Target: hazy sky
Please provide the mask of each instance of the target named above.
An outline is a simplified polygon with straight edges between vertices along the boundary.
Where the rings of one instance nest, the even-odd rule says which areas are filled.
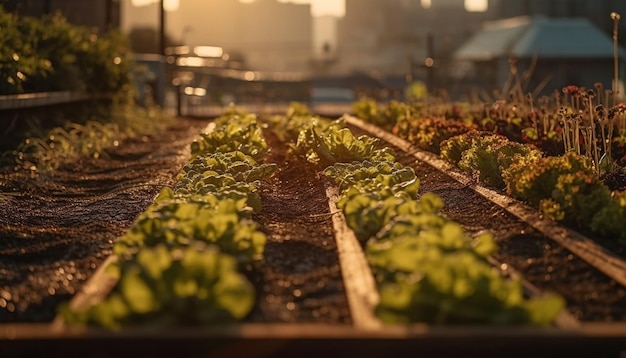
[[[311,11],[313,16],[329,15],[342,16],[345,14],[345,0],[278,0],[281,2],[306,3],[311,3]],[[487,0],[465,0],[466,8],[470,11],[484,11],[487,7]],[[177,9],[180,2],[185,0],[165,0],[165,5],[166,9],[171,10]],[[134,5],[139,6],[159,1],[160,0],[131,0]],[[433,0],[421,0],[424,5],[430,4]],[[256,0],[239,0],[243,2],[251,2]]]
[[[311,11],[313,16],[329,15],[342,16],[345,14],[345,0],[278,0],[281,2],[289,2],[306,4],[307,3],[311,3]],[[177,9],[180,2],[185,0],[165,0],[165,8],[168,10],[173,10]],[[160,1],[158,0],[131,0],[133,5],[138,6],[146,5],[152,3]],[[252,2],[256,0],[239,0],[242,2]]]

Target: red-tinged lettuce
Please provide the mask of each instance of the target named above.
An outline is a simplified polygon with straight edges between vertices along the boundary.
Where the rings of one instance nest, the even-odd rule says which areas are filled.
[[[502,174],[506,184],[508,193],[517,198],[525,200],[535,207],[539,206],[542,200],[551,198],[560,176],[565,174],[592,175],[594,174],[590,161],[586,158],[573,152],[569,152],[564,155],[559,157],[549,157],[541,158],[530,165],[522,162],[513,164],[506,170]]]
[[[395,134],[407,140],[418,148],[429,151],[436,154],[440,154],[441,144],[448,139],[467,132],[475,128],[457,120],[452,120],[439,117],[417,118],[411,118],[399,120],[393,130]]]
[[[487,136],[483,136],[472,141],[472,145],[462,153],[461,159],[458,163],[459,168],[476,178],[484,184],[498,188],[505,188],[505,183],[501,173],[515,163],[522,163],[525,165],[530,165],[543,156],[541,152],[526,145],[511,141],[500,135],[494,134]]]

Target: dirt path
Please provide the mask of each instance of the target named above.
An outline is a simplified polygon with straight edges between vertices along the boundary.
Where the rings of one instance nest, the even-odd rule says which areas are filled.
[[[312,166],[304,160],[287,154],[287,145],[279,141],[269,130],[263,133],[272,149],[265,161],[279,164],[279,170],[269,181],[262,184],[261,196],[264,210],[254,218],[268,237],[265,255],[265,263],[258,270],[256,276],[252,278],[257,288],[258,297],[256,310],[251,314],[251,321],[287,322],[350,323],[350,317],[343,286],[332,222],[323,180]]]

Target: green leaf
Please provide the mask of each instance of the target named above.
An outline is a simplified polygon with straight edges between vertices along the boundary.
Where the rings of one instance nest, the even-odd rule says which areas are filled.
[[[139,268],[130,272],[124,272],[119,282],[121,292],[131,311],[138,314],[143,314],[154,311],[157,307],[157,303],[158,301],[147,283],[141,278]]]

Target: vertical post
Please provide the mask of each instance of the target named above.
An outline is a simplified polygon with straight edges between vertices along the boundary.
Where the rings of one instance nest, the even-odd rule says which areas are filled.
[[[162,108],[165,104],[165,89],[166,69],[166,65],[165,61],[166,57],[166,45],[165,41],[166,25],[165,4],[165,0],[160,0],[159,5],[159,45],[160,59],[159,68],[160,70],[157,77],[157,85],[158,87],[157,92],[158,103]]]
[[[619,92],[619,70],[618,66],[619,60],[619,49],[618,36],[620,15],[613,11],[610,15],[613,21],[614,25],[613,33],[614,51],[614,75],[612,88],[613,94],[613,104],[615,105]]]
[[[166,23],[165,7],[164,0],[160,0],[159,13],[159,46],[160,53],[161,55],[165,55],[165,46],[166,48],[165,39],[165,21]]]
[[[407,85],[409,85],[413,82],[414,74],[414,62],[413,55],[409,53],[408,58],[407,72],[405,80]]]
[[[108,30],[112,29],[114,27],[113,20],[113,0],[106,0],[105,3],[105,22],[104,27],[107,31]]]
[[[429,94],[434,92],[434,61],[435,57],[434,50],[434,37],[432,33],[428,33],[427,38],[427,59],[428,63],[426,63],[427,79],[427,86]]]

